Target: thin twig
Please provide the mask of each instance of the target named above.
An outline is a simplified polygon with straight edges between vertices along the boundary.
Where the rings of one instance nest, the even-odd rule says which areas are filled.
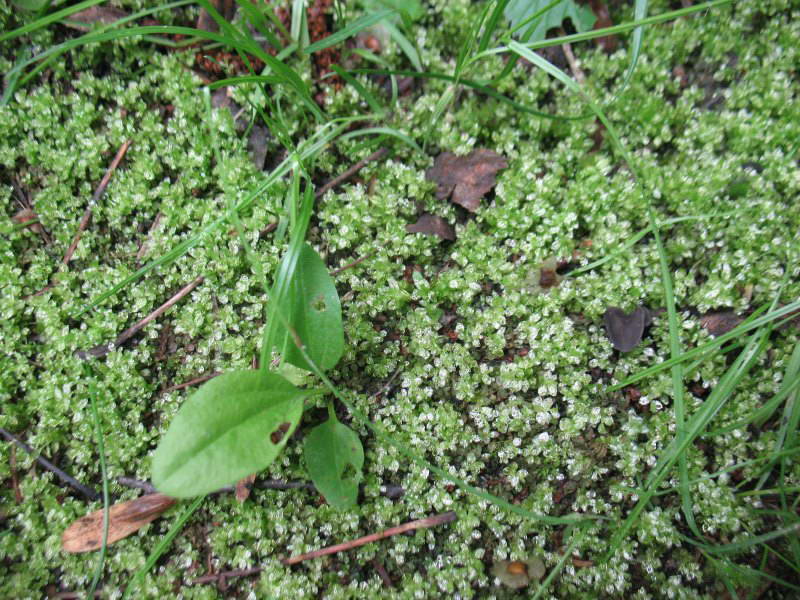
[[[88,225],[92,215],[92,209],[102,196],[114,172],[129,148],[132,140],[126,140],[120,148],[93,195],[79,223],[78,230],[72,242],[68,248],[62,260],[62,264],[66,265],[71,260],[85,229]]]
[[[117,477],[118,484],[128,487],[142,490],[149,494],[157,492],[156,488],[150,483],[146,481],[136,480],[138,479],[122,476]]]
[[[30,446],[13,434],[1,427],[0,428],[0,434],[9,442],[13,442],[36,460],[42,466],[56,475],[63,482],[93,501],[100,499],[100,494],[93,489],[84,485],[57,467],[50,461],[43,457]]]
[[[253,568],[231,570],[203,576],[196,578],[190,582],[190,585],[198,585],[212,583],[221,583],[228,578],[248,576],[260,573],[263,569],[263,567],[251,567]]]
[[[147,252],[152,241],[151,237],[159,225],[163,216],[163,214],[159,212],[154,219],[153,222],[148,230],[147,236],[141,243],[136,256],[136,261],[138,265]]]
[[[282,564],[289,566],[307,560],[348,550],[392,536],[418,529],[431,527],[455,521],[457,517],[456,512],[451,511],[434,516],[409,522],[399,526],[387,529],[381,532],[369,535],[340,544],[302,554],[286,559],[281,560]]]
[[[86,597],[86,593],[81,591],[66,591],[64,592],[59,592],[52,596],[51,598],[63,600],[74,600]],[[96,590],[93,595],[93,597],[98,598],[102,597],[102,590]]]
[[[144,318],[139,321],[119,335],[112,343],[99,345],[86,351],[77,351],[75,354],[78,358],[85,359],[92,357],[100,357],[105,355],[113,349],[120,346],[133,336],[146,325],[160,316],[179,301],[200,284],[204,281],[204,276],[200,276],[185,286],[164,304]]]
[[[586,79],[582,69],[581,69],[569,43],[562,44],[562,49],[578,84],[585,85]]]
[[[268,480],[256,481],[248,486],[252,489],[284,490],[301,489],[306,489],[310,491],[316,491],[314,485],[308,482],[296,481],[298,482],[292,482],[270,479]],[[153,493],[157,492],[156,488],[149,482],[127,477],[121,476],[116,478],[119,484],[124,486],[143,490],[148,493]],[[215,494],[234,492],[235,488],[232,486],[225,486],[211,493]]]
[[[330,272],[330,275],[333,276],[338,274],[359,264],[374,254],[374,251],[368,253],[352,262],[334,270]]]
[[[382,580],[385,586],[389,588],[393,588],[394,586],[392,581],[388,573],[382,564],[376,559],[372,559],[371,563]]]
[[[206,382],[207,381],[222,374],[222,372],[216,371],[209,374],[203,375],[183,383],[172,386],[163,390],[163,393],[167,393],[183,389]]]
[[[384,394],[391,386],[396,378],[399,374],[403,368],[398,368],[394,373],[382,387],[377,391],[370,395],[368,399],[373,399],[378,397]]]
[[[356,174],[365,166],[371,162],[379,160],[388,154],[388,149],[384,148],[380,148],[365,158],[359,161],[342,173],[325,184],[317,191],[315,195],[317,199],[321,198],[328,191],[346,181]]]

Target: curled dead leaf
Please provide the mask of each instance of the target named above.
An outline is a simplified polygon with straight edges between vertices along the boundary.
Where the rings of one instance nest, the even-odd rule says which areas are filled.
[[[700,319],[701,326],[707,330],[712,336],[716,337],[729,332],[743,322],[743,319],[732,311],[723,311],[725,312],[710,313],[703,315]]]
[[[158,493],[144,495],[138,498],[111,506],[109,510],[109,526],[107,544],[112,544],[130,535],[157,518],[175,503],[177,499]],[[62,536],[62,549],[67,552],[78,553],[96,550],[102,548],[103,530],[103,508],[89,514],[73,522],[64,532]]]
[[[634,349],[641,341],[645,329],[652,321],[652,314],[646,307],[640,306],[630,313],[625,313],[622,309],[615,307],[608,308],[604,314],[604,322],[608,337],[614,348],[622,352],[628,352]]]
[[[487,149],[477,149],[465,156],[458,156],[449,152],[442,153],[435,160],[434,166],[426,171],[426,178],[437,183],[436,197],[441,200],[450,197],[451,201],[462,206],[471,212],[476,212],[481,198],[495,186],[497,172],[508,166],[506,159],[502,155]]]
[[[452,226],[447,223],[442,217],[426,213],[421,215],[416,223],[407,225],[405,230],[409,233],[419,233],[439,237],[440,239],[452,241],[456,239],[455,231]]]

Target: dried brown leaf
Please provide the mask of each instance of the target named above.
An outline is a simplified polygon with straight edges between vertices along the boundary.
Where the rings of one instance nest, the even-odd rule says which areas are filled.
[[[437,183],[437,198],[441,200],[450,197],[451,201],[462,206],[471,212],[476,212],[481,198],[495,186],[497,172],[508,166],[506,159],[501,155],[493,151],[485,149],[478,149],[465,156],[457,156],[448,152],[444,152],[437,157],[433,167],[426,172],[426,178]]]
[[[591,560],[582,559],[572,556],[571,558],[573,566],[577,568],[586,568],[594,566],[594,562]]]
[[[743,322],[743,319],[732,311],[726,311],[722,312],[704,314],[700,319],[701,326],[707,330],[712,336],[716,337],[724,334],[732,330]]]
[[[608,337],[614,348],[622,352],[628,352],[634,349],[640,342],[643,336],[644,330],[650,323],[652,318],[649,310],[644,307],[639,307],[627,315],[622,309],[615,307],[609,307],[604,314],[604,322]]]
[[[238,502],[242,503],[247,500],[251,492],[251,486],[255,480],[256,474],[254,473],[247,476],[238,481],[235,487],[235,496]]]
[[[456,239],[455,231],[452,226],[447,223],[444,219],[438,216],[426,213],[420,216],[416,223],[407,225],[406,229],[408,233],[420,233],[439,237],[440,239],[452,241]]]
[[[159,493],[143,495],[138,498],[111,506],[109,512],[109,527],[107,543],[109,545],[132,534],[158,517],[175,503],[175,499]],[[78,553],[101,549],[103,536],[103,508],[89,514],[73,522],[62,535],[62,549],[67,552]]]
[[[613,26],[613,22],[610,16],[609,10],[605,1],[601,0],[590,0],[589,5],[597,18],[593,30],[601,29]],[[595,44],[609,54],[613,53],[617,49],[618,43],[618,38],[615,34],[611,36],[603,36],[595,39]]]
[[[65,24],[74,29],[85,31],[89,30],[91,25],[96,23],[108,25],[128,16],[128,13],[120,9],[109,6],[94,6],[75,13],[69,17]]]

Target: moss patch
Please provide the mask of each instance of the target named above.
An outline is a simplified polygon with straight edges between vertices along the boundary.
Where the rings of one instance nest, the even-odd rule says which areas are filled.
[[[647,225],[645,202],[607,143],[595,151],[595,122],[537,119],[465,90],[440,121],[430,124],[433,109],[448,84],[431,80],[398,106],[390,123],[422,142],[427,131],[431,157],[397,146],[393,158],[362,170],[360,179],[328,193],[318,203],[310,239],[333,270],[369,254],[367,260],[335,276],[343,305],[347,349],[332,378],[372,419],[452,473],[535,512],[559,516],[577,512],[601,515],[575,553],[599,560],[614,529],[636,501],[633,493],[675,433],[670,376],[665,372],[615,395],[604,386],[669,357],[667,317],[658,317],[638,349],[622,356],[612,350],[601,326],[606,307],[664,306],[657,251],[649,237],[603,267],[565,280],[544,294],[532,291],[528,277],[550,256],[582,263],[606,256]],[[7,217],[0,226],[0,352],[0,422],[82,482],[99,487],[99,469],[81,362],[73,353],[111,340],[200,274],[206,279],[189,297],[101,362],[101,411],[110,475],[148,478],[151,452],[188,391],[163,391],[204,373],[247,368],[257,353],[266,299],[236,236],[219,230],[171,266],[152,273],[77,320],[70,316],[98,294],[206,225],[263,179],[226,108],[207,118],[191,54],[159,52],[143,41],[130,41],[74,52],[0,110],[0,195]],[[653,200],[662,217],[714,216],[673,225],[665,236],[686,349],[709,339],[697,316],[717,307],[744,312],[773,299],[800,227],[798,163],[800,16],[790,2],[748,2],[648,29],[643,54],[630,86],[607,109],[657,195]],[[541,559],[549,571],[560,559],[562,528],[528,522],[437,480],[361,430],[366,468],[359,508],[337,513],[308,491],[256,491],[244,505],[225,495],[209,498],[136,594],[142,597],[287,597],[511,597],[490,575],[493,561]],[[22,452],[0,445],[1,595],[18,599],[86,587],[95,559],[60,553],[60,534],[71,521],[96,507],[66,489]],[[615,561],[578,569],[570,563],[549,590],[553,597],[716,597],[722,592],[716,570],[678,536],[686,532],[677,494],[656,497]],[[494,149],[509,160],[493,194],[472,217],[437,199],[425,173],[438,150],[464,154],[477,147]],[[692,485],[696,520],[712,541],[734,541],[775,527],[752,499],[737,495],[728,475]],[[791,326],[772,335],[770,350],[716,419],[720,426],[738,421],[775,394],[799,333]],[[423,63],[447,71],[479,4],[434,1],[418,27]],[[762,455],[775,445],[776,428],[719,435],[694,446],[687,459],[692,480]],[[288,569],[277,560],[445,510],[457,510],[459,521]],[[558,115],[582,114],[586,107],[543,74],[520,64],[500,90],[518,101]],[[282,210],[287,184],[279,181],[241,217],[265,271],[271,274],[285,247],[260,231]],[[111,548],[103,586],[115,591],[129,579],[170,524],[167,517]],[[575,48],[591,88],[609,103],[629,62],[624,48],[609,56],[587,45]],[[67,268],[59,263],[90,197],[117,149],[127,138],[133,141]],[[354,139],[324,153],[316,165],[319,180],[341,172],[372,150]],[[687,375],[689,411],[694,411],[728,365],[719,355]],[[211,568],[223,570],[262,565],[260,576],[230,581],[231,590],[182,585]],[[446,218],[459,236],[452,244],[405,230],[423,210]],[[292,442],[265,475],[282,479],[306,479],[300,445]],[[11,225],[22,194],[29,199],[53,243]],[[363,112],[357,96],[347,88],[328,95],[326,110],[335,116]],[[370,562],[377,557],[396,584],[386,590]],[[781,297],[786,301],[800,296],[797,271]],[[473,79],[490,78],[502,65],[490,59]],[[301,138],[314,130],[286,106]],[[5,72],[20,47],[8,47],[0,60]],[[111,484],[117,499],[132,498],[136,492]],[[210,130],[222,146],[223,161],[215,161]],[[386,486],[403,486],[399,500],[381,494]],[[385,56],[403,67],[400,50],[389,46]],[[258,98],[258,92],[241,87],[234,99]],[[267,163],[280,152],[276,142],[267,140]],[[32,43],[51,44],[53,32],[42,32]],[[800,470],[796,465],[785,485],[798,485]],[[756,567],[758,556],[743,555],[737,561]],[[7,7],[0,14],[4,27],[13,22]],[[668,2],[656,2],[650,12],[668,11]]]

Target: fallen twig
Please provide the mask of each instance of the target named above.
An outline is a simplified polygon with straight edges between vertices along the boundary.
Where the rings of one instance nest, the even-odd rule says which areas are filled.
[[[335,177],[325,184],[316,192],[315,196],[318,200],[328,191],[349,179],[357,173],[370,162],[379,160],[388,154],[388,149],[384,148],[380,148],[365,158],[359,161],[341,174]]]
[[[290,482],[270,479],[266,480],[256,481],[248,486],[252,489],[285,490],[298,489],[306,489],[310,491],[316,491],[316,488],[311,483],[302,481]],[[150,482],[138,480],[134,478],[121,476],[116,479],[119,484],[124,486],[143,490],[149,493],[153,493],[157,491],[155,487]],[[234,486],[224,486],[211,494],[229,493],[235,491]]]
[[[104,356],[114,348],[119,347],[134,335],[147,324],[160,316],[184,297],[196,287],[205,280],[203,276],[200,276],[185,286],[164,304],[144,318],[139,321],[119,335],[113,342],[96,346],[86,351],[77,351],[75,354],[78,358],[85,359]]]
[[[375,252],[369,252],[363,256],[345,265],[330,272],[330,275],[333,276],[338,274],[359,264],[371,256]]]
[[[128,140],[123,143],[94,193],[79,223],[78,230],[72,242],[68,248],[62,260],[62,264],[66,265],[71,260],[84,231],[88,225],[92,214],[92,208],[99,200],[102,196],[114,172],[129,148],[132,140]]]
[[[282,564],[289,566],[306,560],[315,558],[348,550],[392,536],[404,533],[408,531],[436,526],[455,521],[457,518],[456,512],[451,511],[434,516],[409,522],[399,526],[387,529],[381,532],[369,535],[340,544],[302,554],[286,559],[281,560]]]
[[[166,393],[183,389],[196,385],[203,383],[209,380],[222,374],[222,372],[216,371],[209,374],[203,375],[183,383],[172,386],[163,390],[163,393]]]
[[[9,442],[13,442],[36,460],[42,466],[56,475],[63,482],[82,494],[89,499],[94,501],[100,499],[100,494],[92,488],[84,485],[57,467],[50,461],[43,457],[30,446],[8,431],[0,426],[0,434]]]
[[[141,243],[138,252],[137,250],[136,260],[137,264],[140,264],[142,259],[147,252],[152,241],[151,237],[160,224],[163,214],[159,212],[154,219],[148,231],[147,236]]]
[[[585,85],[586,80],[585,75],[580,67],[569,43],[566,43],[561,46],[567,60],[574,75],[577,82],[582,85]]]
[[[371,563],[380,577],[386,587],[390,588],[394,587],[393,583],[382,563],[381,563],[376,559],[372,559]]]
[[[223,583],[228,578],[247,576],[260,573],[263,569],[262,567],[255,567],[251,568],[231,570],[203,576],[196,578],[190,582],[190,585],[198,585],[212,583]]]

